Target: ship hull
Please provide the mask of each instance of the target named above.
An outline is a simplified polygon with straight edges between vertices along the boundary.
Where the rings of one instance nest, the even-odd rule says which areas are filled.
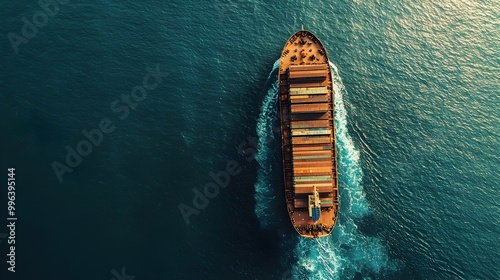
[[[316,238],[328,236],[333,230],[336,221],[338,209],[338,183],[335,141],[334,98],[332,76],[327,53],[319,39],[309,31],[301,30],[291,36],[282,51],[278,76],[279,82],[279,90],[278,99],[280,115],[284,183],[286,205],[293,227],[301,236],[309,238]]]

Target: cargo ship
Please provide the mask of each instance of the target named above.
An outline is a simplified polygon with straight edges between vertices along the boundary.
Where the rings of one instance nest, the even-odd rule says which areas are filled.
[[[282,145],[283,171],[286,205],[293,227],[301,236],[309,238],[318,238],[328,236],[333,230],[336,220],[338,209],[338,182],[335,140],[334,102],[332,75],[326,50],[320,41],[313,33],[302,29],[291,36],[284,47],[281,56],[278,76],[279,82],[279,102]]]

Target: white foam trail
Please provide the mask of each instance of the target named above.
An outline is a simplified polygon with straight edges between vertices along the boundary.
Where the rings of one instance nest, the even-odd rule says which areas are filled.
[[[278,59],[274,62],[272,70],[268,76],[268,80],[270,78],[272,73],[279,68],[280,64],[280,59]]]
[[[378,238],[364,236],[357,228],[357,220],[369,213],[369,209],[362,186],[362,172],[359,160],[359,152],[356,148],[353,141],[348,132],[347,123],[347,113],[343,99],[345,89],[336,66],[330,62],[334,88],[336,137],[338,157],[340,200],[339,218],[333,234],[329,237],[316,240],[305,239],[301,238],[295,248],[295,253],[298,260],[297,265],[293,269],[293,275],[295,279],[301,279],[305,277],[309,279],[353,279],[356,273],[369,274],[375,274],[380,273],[382,269],[389,265],[386,249]]]
[[[341,194],[347,194],[350,201],[351,211],[354,216],[358,218],[368,214],[369,211],[362,185],[362,170],[359,161],[359,152],[356,148],[352,139],[348,132],[347,123],[347,112],[345,108],[343,97],[345,92],[345,88],[343,84],[336,65],[331,62],[329,62],[332,69],[332,73],[334,92],[335,121],[336,131],[336,145],[338,154],[339,184],[343,185],[348,187],[342,188],[347,192]]]
[[[278,117],[277,109],[278,87],[278,82],[275,78],[264,99],[257,124],[257,128],[258,144],[257,148],[256,159],[260,167],[257,172],[257,181],[255,185],[255,196],[256,203],[255,212],[260,221],[261,227],[265,228],[276,222],[271,219],[273,217],[272,213],[274,212],[271,208],[276,195],[271,182],[272,178],[272,172],[281,172],[278,170],[273,170],[273,162],[272,149],[277,144],[274,135],[275,130],[274,125]],[[279,68],[280,59],[276,60],[268,77],[268,82],[272,78],[272,74]]]
[[[358,229],[359,218],[369,214],[369,209],[362,186],[362,172],[359,160],[359,154],[348,132],[347,123],[347,112],[344,104],[343,97],[346,92],[336,66],[330,62],[334,87],[336,135],[339,169],[340,208],[338,221],[334,231],[330,237],[315,240],[299,238],[297,244],[288,244],[294,237],[285,235],[282,246],[285,252],[294,246],[293,252],[297,263],[291,264],[289,256],[282,256],[289,262],[285,265],[293,265],[292,274],[294,279],[352,279],[357,272],[364,274],[377,274],[389,266],[389,262],[385,247],[378,238],[364,236]],[[256,207],[255,212],[258,217],[262,227],[266,228],[279,222],[274,220],[272,207],[276,207],[276,192],[272,185],[273,173],[281,173],[279,164],[273,169],[276,160],[273,156],[273,150],[280,148],[279,137],[275,140],[273,126],[278,118],[277,107],[278,85],[276,78],[265,96],[257,125],[258,143],[257,161],[260,165],[255,190]],[[268,80],[272,78],[272,74],[279,66],[279,60],[274,63],[273,69],[269,75]]]

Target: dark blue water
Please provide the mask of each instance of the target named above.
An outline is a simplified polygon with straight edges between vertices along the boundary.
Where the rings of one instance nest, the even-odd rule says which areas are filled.
[[[177,0],[165,2],[98,1],[70,2],[44,11],[36,1],[2,3],[0,33],[0,161],[2,181],[0,191],[0,279],[126,279],[125,274],[139,279],[500,279],[500,198],[497,175],[500,169],[499,8],[495,1],[345,1],[312,3],[305,1],[272,2],[235,0],[203,3]],[[303,25],[322,40],[328,51],[335,80],[337,140],[339,155],[341,201],[338,225],[330,237],[319,240],[300,239],[290,225],[283,202],[279,132],[276,105],[276,61],[287,38]],[[8,272],[6,260],[7,167],[16,167],[16,273]],[[69,166],[66,159],[68,151],[79,149],[86,154]],[[107,129],[92,145],[82,130],[93,131]],[[211,198],[192,202],[196,192],[212,188]],[[36,32],[23,24],[37,22]]]

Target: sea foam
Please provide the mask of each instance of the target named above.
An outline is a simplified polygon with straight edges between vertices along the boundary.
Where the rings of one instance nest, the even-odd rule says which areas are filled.
[[[351,279],[358,274],[363,276],[379,274],[391,266],[385,247],[379,238],[366,236],[357,229],[362,217],[370,213],[369,206],[366,200],[362,184],[362,172],[359,153],[348,131],[348,117],[343,98],[346,92],[337,68],[334,64],[330,62],[334,87],[336,139],[336,145],[338,157],[340,201],[339,210],[339,216],[333,233],[329,237],[318,239],[312,239],[298,238],[296,244],[290,244],[288,240],[293,240],[294,231],[282,235],[282,246],[284,253],[285,265],[289,266],[289,274],[295,279]],[[257,125],[258,143],[258,150],[256,158],[259,165],[257,182],[255,186],[255,193],[256,205],[255,212],[259,219],[262,228],[269,229],[279,224],[286,225],[273,214],[277,202],[276,195],[278,191],[272,184],[274,175],[281,174],[280,164],[276,165],[274,150],[280,149],[280,142],[276,132],[275,125],[279,117],[277,113],[277,101],[278,89],[277,78],[274,74],[279,66],[279,59],[274,65],[268,79],[270,86],[264,99]],[[293,246],[293,257],[288,256],[289,246]]]

